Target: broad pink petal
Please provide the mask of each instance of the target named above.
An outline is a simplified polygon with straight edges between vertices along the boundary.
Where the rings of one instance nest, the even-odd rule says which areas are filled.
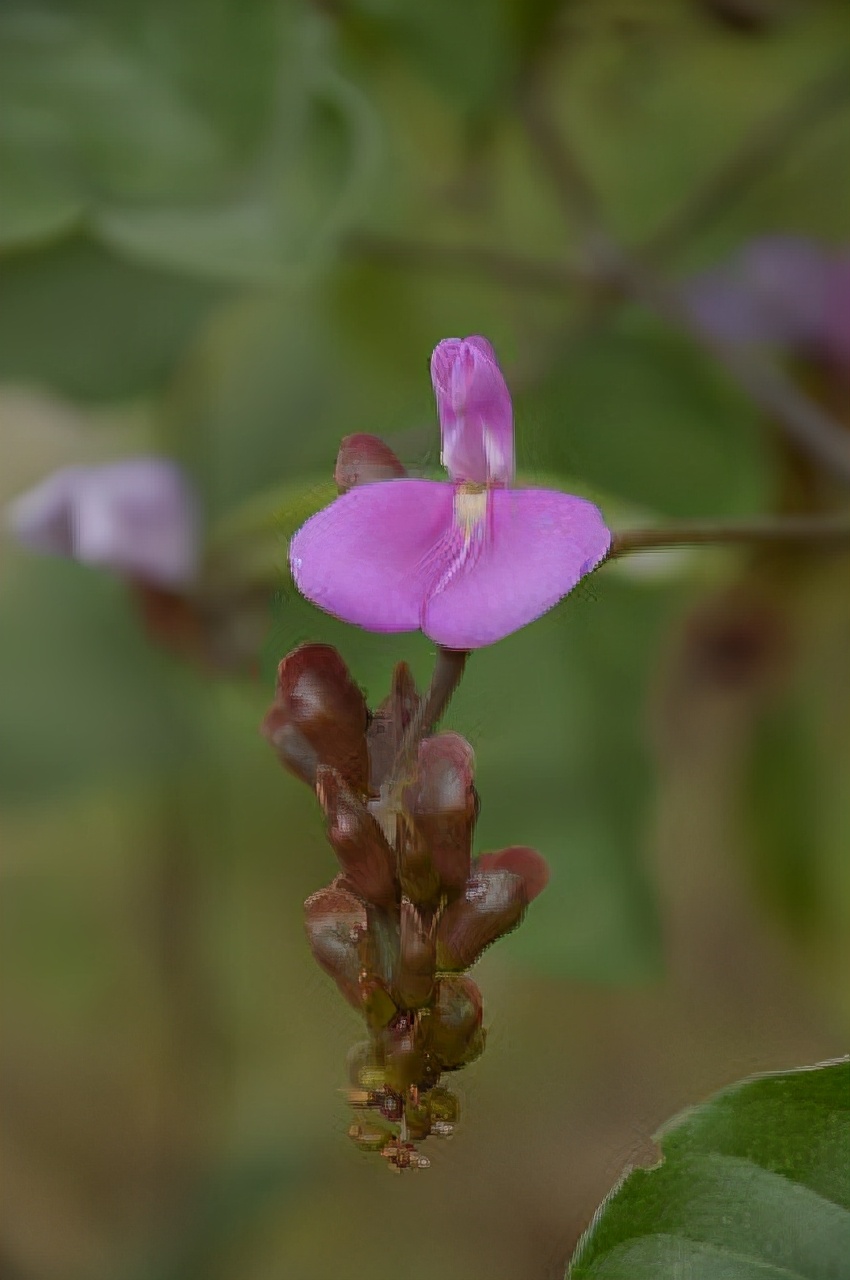
[[[439,343],[432,356],[431,371],[442,435],[442,460],[452,479],[458,482],[509,484],[513,480],[514,467],[513,417],[510,395],[490,344],[482,337],[473,336],[463,339],[448,338]]]
[[[68,556],[85,563],[115,570],[155,585],[173,588],[189,584],[197,572],[200,547],[200,525],[196,499],[182,470],[164,458],[142,457],[100,466],[67,468],[56,473],[11,505],[8,522],[19,540],[41,551]]]
[[[343,620],[377,632],[400,632],[420,629],[424,604],[429,592],[450,567],[454,490],[448,483],[424,480],[398,479],[356,487],[310,518],[294,536],[290,546],[290,564],[296,585],[303,595],[321,608]]]
[[[488,493],[488,509],[481,549],[428,600],[421,629],[435,642],[449,648],[472,649],[488,645],[521,628],[551,608],[605,557],[610,545],[610,534],[598,509],[588,501],[561,492],[539,489],[497,490]]]

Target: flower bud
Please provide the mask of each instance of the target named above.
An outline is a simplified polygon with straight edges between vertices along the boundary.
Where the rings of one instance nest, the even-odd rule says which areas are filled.
[[[428,1003],[432,995],[435,981],[436,947],[434,928],[427,926],[417,908],[406,898],[401,902],[400,919],[399,952],[393,988],[399,1006],[410,1009],[419,1007]]]
[[[334,480],[341,494],[359,485],[405,477],[408,472],[391,448],[380,438],[369,434],[357,433],[342,438],[334,472]]]
[[[477,799],[473,784],[474,755],[470,744],[456,732],[446,732],[425,739],[420,743],[415,781],[404,791],[405,806],[429,849],[434,867],[444,888],[457,889],[465,884],[469,876],[472,833],[477,811]]]
[[[437,998],[433,1006],[427,1029],[428,1047],[437,1059],[442,1069],[453,1070],[468,1064],[480,1055],[484,1048],[485,1036],[482,1025],[483,1007],[481,993],[474,981],[465,975],[451,975],[440,979],[437,989]]]
[[[367,931],[367,915],[365,905],[346,889],[333,884],[310,896],[305,903],[305,925],[309,944],[315,959],[322,969],[334,979],[345,998],[356,1008],[360,1009],[363,1003],[362,974],[362,943]]]
[[[520,922],[526,907],[525,881],[519,876],[505,870],[476,872],[467,883],[463,895],[447,906],[439,922],[437,941],[437,969],[458,971],[468,968],[492,942],[512,930]]]
[[[414,824],[407,813],[399,813],[398,871],[402,894],[418,906],[433,907],[438,903],[440,895],[440,880],[423,833]]]
[[[440,1072],[427,1051],[424,1034],[416,1015],[403,1011],[387,1025],[381,1036],[381,1046],[384,1057],[386,1083],[389,1088],[400,1094],[406,1094],[411,1087],[423,1089],[436,1082]]]
[[[353,1123],[348,1130],[349,1136],[358,1148],[366,1152],[381,1151],[396,1137],[390,1125],[371,1119],[365,1121]]]
[[[549,868],[544,858],[534,849],[521,846],[512,846],[499,851],[480,855],[475,862],[475,873],[501,871],[508,872],[520,877],[524,886],[526,903],[533,901],[547,885],[549,880]]]
[[[394,668],[390,694],[373,713],[367,733],[371,790],[377,794],[381,785],[390,772],[402,742],[404,734],[417,712],[421,702],[410,668],[403,661]]]
[[[37,551],[72,558],[85,564],[111,569],[132,578],[174,591],[193,583],[199,568],[201,523],[197,497],[188,476],[174,463],[162,457],[139,457],[99,466],[75,466],[59,470],[13,502],[7,513],[7,522],[16,539]]]
[[[387,842],[378,823],[360,798],[351,789],[337,770],[329,766],[319,764],[316,776],[317,795],[328,819],[328,838],[339,860],[347,883],[359,897],[372,904],[387,906],[395,902],[397,897],[395,854]]]
[[[315,786],[318,765],[325,764],[337,769],[349,786],[363,794],[368,786],[368,760],[365,736],[369,713],[361,691],[354,683],[340,655],[330,645],[306,644],[292,651],[279,665],[275,699],[262,724],[262,732],[275,749],[283,765],[311,786]]]

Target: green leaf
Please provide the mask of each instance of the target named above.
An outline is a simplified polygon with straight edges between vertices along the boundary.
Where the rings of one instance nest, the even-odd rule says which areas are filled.
[[[8,160],[0,206],[0,235],[12,246],[39,242],[86,216],[90,227],[110,245],[144,261],[221,280],[266,284],[321,253],[356,213],[376,173],[381,133],[367,100],[333,68],[326,24],[306,5],[281,6],[273,0],[223,0],[214,6],[190,0],[178,5],[135,1],[104,7],[95,0],[13,3],[0,22],[0,155]]]
[[[700,353],[694,352],[685,340],[637,316],[623,315],[593,333],[578,335],[566,348],[554,372],[539,390],[517,398],[517,417],[534,431],[538,465],[582,477],[587,484],[607,489],[632,502],[670,516],[687,517],[703,513],[742,513],[758,506],[763,496],[764,464],[755,413]]]
[[[75,398],[98,400],[139,395],[159,386],[170,377],[209,310],[221,296],[220,288],[131,264],[80,236],[43,250],[17,254],[3,263],[3,305],[0,309],[0,381],[41,384]]]
[[[850,1276],[850,1058],[813,1068],[762,1076],[740,1083],[672,1121],[658,1136],[663,1162],[655,1168],[633,1170],[603,1205],[578,1248],[568,1272],[569,1280],[659,1280],[687,1275],[695,1280],[843,1280]]]
[[[525,965],[554,976],[578,976],[593,981],[635,981],[656,975],[660,966],[659,928],[652,892],[643,867],[655,776],[643,725],[645,689],[659,641],[677,600],[676,592],[662,589],[649,593],[602,569],[543,618],[496,645],[475,652],[446,722],[470,738],[476,753],[476,784],[482,800],[475,845],[480,852],[516,843],[538,847],[553,871],[549,886],[530,909],[528,924],[501,945]]]
[[[0,757],[5,763],[0,775],[0,795],[5,803],[28,803],[79,787],[124,778],[154,777],[193,757],[202,725],[202,708],[192,676],[147,642],[122,584],[96,571],[63,561],[30,559],[4,588],[4,624],[0,638]]]

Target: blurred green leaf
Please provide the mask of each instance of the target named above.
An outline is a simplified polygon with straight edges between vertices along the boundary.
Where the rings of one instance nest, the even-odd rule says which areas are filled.
[[[239,1162],[208,1173],[197,1190],[181,1224],[180,1233],[174,1241],[162,1247],[159,1256],[151,1259],[137,1272],[138,1280],[206,1280],[230,1250],[238,1249],[246,1233],[256,1228],[256,1221],[274,1207],[277,1213],[291,1211],[297,1201],[309,1188],[312,1170],[309,1155],[299,1148]]]
[[[515,843],[536,846],[552,866],[549,887],[531,907],[527,924],[504,944],[520,961],[551,975],[572,975],[598,981],[629,981],[657,974],[660,961],[658,922],[643,863],[654,777],[643,725],[644,692],[660,638],[677,598],[669,589],[648,593],[601,571],[540,620],[498,644],[475,653],[446,721],[470,738],[475,749],[481,808],[475,843],[480,852]]]
[[[534,464],[581,477],[586,484],[606,489],[635,504],[673,517],[743,513],[758,508],[764,497],[765,467],[756,414],[748,403],[727,384],[708,360],[676,335],[659,330],[651,321],[627,314],[572,340],[562,351],[551,374],[539,389],[518,398],[517,415],[533,433]]]
[[[69,562],[35,559],[4,590],[4,624],[0,633],[0,757],[4,762],[0,778],[0,795],[4,802],[39,802],[62,791],[124,777],[154,776],[191,758],[202,730],[202,702],[196,699],[193,681],[169,659],[147,644],[122,583]]]
[[[122,6],[41,0],[12,6],[0,19],[0,109],[3,121],[0,141],[12,164],[9,204],[0,206],[0,226],[12,244],[35,242],[64,228],[86,211],[90,226],[111,245],[150,262],[219,279],[265,283],[320,252],[354,214],[376,171],[380,131],[367,100],[331,66],[326,25],[305,5],[281,5],[272,0],[222,0],[212,8],[193,0],[177,5],[137,0]]]
[[[3,306],[0,310],[0,381],[40,384],[75,398],[98,400],[139,395],[161,386],[171,375],[210,309],[222,296],[221,288],[127,263],[84,237],[77,237],[47,249],[17,254],[3,265]]]
[[[712,1280],[751,1280],[797,1276],[813,1280],[845,1280],[850,1274],[850,1059],[813,1068],[759,1077],[736,1085],[670,1123],[659,1135],[663,1164],[631,1172],[602,1207],[578,1249],[568,1273],[570,1280],[653,1280],[686,1275]]]

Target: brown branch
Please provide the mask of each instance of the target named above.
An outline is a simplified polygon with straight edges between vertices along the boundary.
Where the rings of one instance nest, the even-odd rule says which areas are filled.
[[[625,530],[613,535],[608,561],[635,553],[691,546],[710,545],[782,543],[812,544],[850,541],[850,516],[841,514],[824,516],[771,517],[730,520],[686,521],[659,527]]]
[[[560,294],[579,286],[585,286],[593,280],[587,273],[564,263],[543,261],[526,256],[480,246],[422,241],[364,233],[359,233],[349,237],[344,246],[349,255],[389,266],[426,272],[436,271],[477,275],[508,287]]]
[[[607,231],[601,209],[590,183],[566,142],[533,100],[524,101],[521,111],[528,136],[543,163],[566,217],[576,217],[585,230],[596,270],[601,279],[625,298],[639,302],[714,356],[757,406],[773,418],[805,453],[844,483],[850,485],[850,435],[777,368],[734,343],[708,333],[698,323],[676,288],[617,242]]]

